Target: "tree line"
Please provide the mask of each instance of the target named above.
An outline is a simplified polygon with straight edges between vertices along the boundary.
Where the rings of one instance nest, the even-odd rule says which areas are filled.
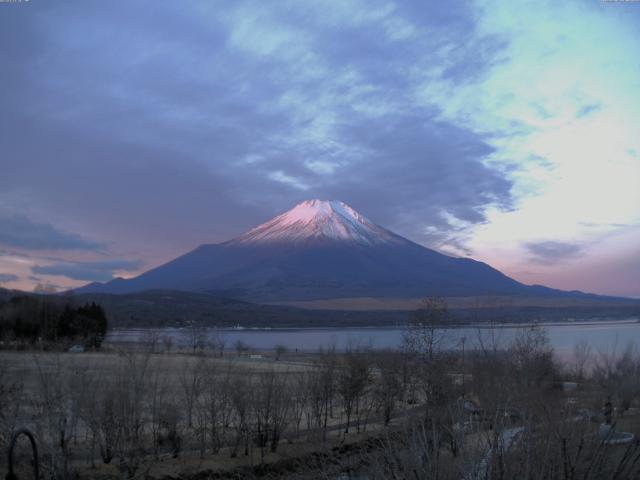
[[[99,305],[93,302],[82,305],[75,305],[73,299],[68,297],[43,296],[35,295],[23,295],[14,297],[0,306],[0,339],[9,344],[51,344],[55,345],[79,342],[86,348],[99,348],[106,334],[108,327],[108,320],[103,308]]]

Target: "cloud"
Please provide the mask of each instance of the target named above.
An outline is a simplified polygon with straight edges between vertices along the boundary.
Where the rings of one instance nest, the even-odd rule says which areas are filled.
[[[11,108],[12,120],[0,134],[9,163],[7,175],[0,179],[0,191],[28,191],[30,205],[46,212],[52,202],[59,207],[48,217],[63,222],[65,214],[101,239],[177,246],[182,250],[199,243],[225,240],[305,198],[332,196],[357,205],[364,213],[417,240],[429,243],[459,236],[460,225],[452,226],[447,218],[457,218],[468,226],[483,222],[488,206],[510,204],[507,174],[484,163],[493,148],[478,133],[439,119],[440,112],[422,92],[424,81],[433,76],[455,84],[480,79],[505,46],[502,38],[476,35],[475,11],[467,6],[408,4],[392,7],[383,2],[345,4],[335,1],[335,12],[308,4],[266,7],[255,2],[234,2],[212,10],[192,4],[158,6],[152,23],[134,15],[135,6],[117,2],[109,11],[87,4],[52,9],[43,3],[31,6],[28,13],[13,12],[5,33],[7,46],[31,31],[28,41],[12,51],[12,74],[17,78],[10,93],[0,92]],[[163,18],[172,26],[171,37],[160,26]],[[427,227],[437,228],[438,235],[424,235]],[[473,39],[465,49],[458,42]]]
[[[97,281],[101,282],[108,281],[114,278],[114,272],[119,270],[128,271],[138,270],[142,266],[142,262],[136,260],[132,261],[128,260],[107,260],[105,261],[83,262],[60,262],[45,266],[37,265],[33,266],[31,270],[34,274],[41,275],[63,276],[73,280],[92,281]]]
[[[589,104],[583,106],[579,108],[576,114],[577,117],[584,117],[593,113],[595,113],[601,110],[602,110],[602,105],[598,104]]]
[[[542,241],[538,242],[528,242],[524,246],[532,256],[532,260],[537,263],[545,265],[552,265],[558,263],[562,263],[568,260],[581,256],[583,252],[583,246],[574,243],[555,241]]]
[[[99,251],[105,249],[104,245],[84,238],[78,235],[61,231],[51,224],[34,222],[24,215],[16,214],[9,216],[0,216],[0,243],[11,247],[15,247],[30,250],[80,250]]]
[[[308,186],[299,180],[292,176],[290,176],[285,173],[281,171],[275,171],[268,174],[268,178],[275,181],[288,185],[300,190],[308,190]]]
[[[343,126],[346,139],[367,152],[359,162],[351,168],[345,184],[344,195],[351,186],[368,195],[367,203],[380,196],[398,213],[404,208],[417,213],[422,225],[441,226],[450,225],[452,230],[457,226],[447,220],[447,216],[469,224],[480,223],[485,220],[484,211],[487,206],[492,205],[508,208],[512,201],[510,190],[512,185],[502,172],[486,165],[482,162],[493,153],[494,149],[482,136],[448,122],[437,120],[435,112],[431,115],[389,114],[373,120],[364,118],[353,124]],[[377,191],[373,192],[367,186],[384,179]]]
[[[95,252],[107,244],[115,258],[142,257],[148,265],[161,263],[200,244],[224,241],[309,197],[343,199],[377,222],[425,245],[469,254],[470,240],[486,229],[488,241],[472,245],[476,256],[489,253],[501,239],[515,251],[530,238],[577,238],[571,230],[577,222],[632,224],[637,221],[637,133],[635,128],[637,31],[629,12],[571,1],[541,9],[537,3],[474,2],[370,1],[288,2],[232,1],[210,5],[198,2],[158,2],[150,16],[146,4],[115,0],[108,7],[98,2],[30,2],[0,15],[0,41],[3,46],[3,87],[0,91],[0,143],[3,147],[0,203],[11,211],[37,212],[60,237],[57,244]],[[62,263],[62,270],[76,277],[107,278],[111,271]],[[519,211],[516,226],[499,221],[515,208]],[[100,244],[67,232],[66,224],[99,240]],[[51,245],[20,234],[11,242]],[[41,268],[52,268],[60,262],[40,260]],[[546,202],[530,205],[527,198],[543,198]],[[17,235],[0,225],[0,235]]]
[[[35,285],[33,289],[33,293],[44,294],[54,294],[63,289],[63,287],[47,282],[40,282]]]
[[[19,280],[19,278],[17,275],[4,273],[0,273],[0,283],[4,283],[11,282]]]
[[[618,229],[627,227],[631,226],[629,224],[619,223],[606,223],[584,222],[579,222],[579,225],[583,226],[587,228],[599,228]]]

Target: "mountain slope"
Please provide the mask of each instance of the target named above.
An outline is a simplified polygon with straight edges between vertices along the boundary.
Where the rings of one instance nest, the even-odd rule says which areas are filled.
[[[552,289],[525,286],[487,265],[470,259],[449,257],[414,243],[377,225],[342,202],[309,200],[234,239],[220,244],[203,245],[188,253],[132,279],[116,279],[106,284],[89,284],[77,292],[130,293],[153,289],[170,289],[213,293],[258,301],[283,301],[354,297],[416,297],[428,295],[453,296],[492,295],[571,295]]]
[[[301,203],[288,211],[226,243],[229,246],[245,246],[284,243],[299,245],[304,244],[309,245],[336,242],[352,245],[370,246],[383,245],[401,245],[411,243],[407,240],[377,225],[343,202],[333,201],[310,200]]]

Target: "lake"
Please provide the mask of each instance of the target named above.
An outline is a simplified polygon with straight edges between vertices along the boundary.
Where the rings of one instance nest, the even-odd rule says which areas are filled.
[[[233,350],[235,343],[239,340],[256,350],[271,350],[277,345],[283,345],[291,351],[309,352],[334,345],[339,350],[344,350],[349,346],[371,347],[375,349],[395,349],[402,345],[404,329],[397,327],[373,327],[369,328],[232,329],[205,329],[206,334],[210,340],[216,337],[224,339],[227,350]],[[594,352],[620,350],[624,348],[630,343],[640,344],[640,318],[630,318],[626,320],[540,324],[545,330],[552,346],[560,358],[571,358],[575,344],[582,341],[588,342]],[[460,348],[463,337],[467,349],[472,350],[479,347],[481,342],[488,343],[493,338],[499,344],[508,344],[526,326],[518,325],[509,325],[492,328],[483,325],[451,328],[442,330],[443,343],[449,348]],[[161,329],[120,329],[110,331],[105,342],[112,344],[149,341],[152,333],[159,337],[170,336],[174,345],[189,345],[192,331],[186,328],[163,328]]]

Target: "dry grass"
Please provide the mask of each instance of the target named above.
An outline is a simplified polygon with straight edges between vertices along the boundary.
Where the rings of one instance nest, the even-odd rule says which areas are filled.
[[[476,296],[469,297],[446,297],[447,305],[452,309],[493,309],[503,307],[570,307],[611,306],[625,305],[629,302],[623,302],[612,299],[597,300],[581,298],[520,297],[508,296],[481,297]],[[387,310],[391,311],[400,310],[412,311],[418,309],[423,298],[389,298],[367,297],[354,297],[352,298],[342,298],[302,301],[278,302],[278,305],[284,305],[310,309],[365,311],[378,310]]]
[[[181,353],[153,354],[142,352],[93,352],[81,353],[0,351],[0,365],[4,365],[5,381],[19,383],[22,387],[20,416],[17,423],[35,430],[42,427],[33,427],[33,420],[37,414],[43,383],[50,379],[64,378],[64,382],[73,382],[74,377],[98,380],[102,385],[111,383],[123,368],[123,357],[132,357],[134,362],[148,361],[145,377],[162,379],[163,397],[179,407],[183,413],[184,377],[197,370],[198,365],[218,376],[225,375],[251,377],[253,382],[260,382],[260,377],[274,373],[292,384],[297,377],[316,368],[317,355],[289,354],[277,361],[274,355],[268,354],[261,358],[231,356],[218,358]],[[214,455],[208,451],[203,457],[199,451],[195,434],[182,425],[183,448],[177,459],[166,451],[153,458],[148,454],[142,471],[154,477],[190,475],[202,470],[231,471],[263,464],[286,462],[334,447],[360,441],[380,429],[382,425],[367,425],[367,432],[344,434],[345,416],[338,406],[328,420],[326,439],[322,440],[316,428],[304,430],[298,438],[282,438],[276,453],[270,452],[268,448],[261,451],[253,441],[248,443],[249,451],[247,456],[242,453],[231,459],[231,447],[223,447]],[[69,442],[70,469],[83,476],[94,478],[115,478],[122,475],[115,460],[105,465],[88,444],[90,429],[79,421]],[[4,474],[4,459],[0,463],[0,474]],[[91,392],[75,392],[79,394],[91,396]],[[89,384],[78,383],[82,389]]]

